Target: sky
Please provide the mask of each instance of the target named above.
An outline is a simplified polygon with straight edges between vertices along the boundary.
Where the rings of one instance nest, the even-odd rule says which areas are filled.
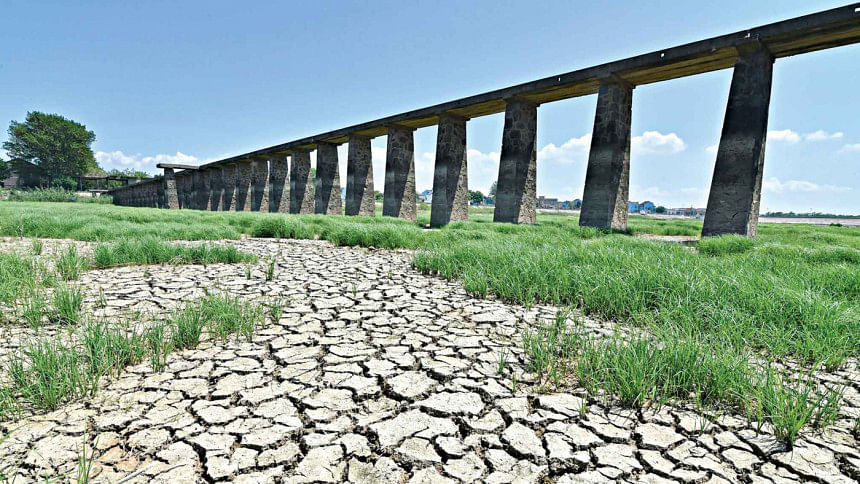
[[[157,173],[156,162],[202,163],[397,113],[838,6],[847,3],[809,0],[690,2],[456,1],[174,2],[30,1],[5,0],[0,38],[0,124],[23,120],[29,110],[57,113],[82,123],[97,134],[93,149],[102,168],[132,168]],[[775,61],[761,204],[762,211],[815,211],[860,214],[860,92],[860,44]],[[705,206],[731,78],[731,69],[636,87],[634,93],[629,199],[669,206]],[[564,199],[581,198],[596,100],[595,94],[539,106],[537,194]],[[501,113],[468,121],[469,188],[486,192],[497,175],[503,117]],[[432,187],[436,127],[427,127],[415,132],[416,184],[419,191]],[[375,189],[383,190],[385,136],[373,139]],[[345,179],[346,145],[340,148],[341,180]]]

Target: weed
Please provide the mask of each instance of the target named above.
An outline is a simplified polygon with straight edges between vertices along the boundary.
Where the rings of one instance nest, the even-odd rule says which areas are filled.
[[[504,372],[507,363],[507,358],[508,354],[507,349],[503,349],[498,355],[497,364],[497,374],[501,376]]]
[[[276,262],[275,264],[275,259],[270,259],[270,260],[267,267],[266,274],[266,281],[272,281],[274,277],[275,268]]]
[[[74,325],[78,323],[83,302],[83,296],[81,290],[77,287],[72,287],[64,286],[55,289],[52,296],[52,305],[51,318],[53,322],[61,324]]]
[[[70,246],[67,250],[61,253],[56,262],[56,269],[61,279],[68,281],[71,280],[77,280],[82,270],[85,270],[86,266],[86,261],[80,256],[78,254],[75,246]]]
[[[166,365],[167,357],[173,348],[168,334],[166,325],[162,324],[155,324],[147,329],[144,335],[148,345],[151,364],[155,371],[162,371]]]
[[[73,347],[67,345],[58,339],[30,343],[11,357],[9,364],[9,378],[12,390],[38,409],[47,411],[54,410],[62,403],[70,399],[89,395],[95,386],[85,360]]]
[[[34,239],[31,243],[31,254],[35,256],[39,256],[42,254],[43,250],[43,241],[39,239]]]
[[[95,460],[95,450],[87,444],[88,437],[86,433],[84,433],[83,440],[78,459],[76,482],[78,484],[88,484],[90,481]],[[96,440],[93,445],[94,446],[98,445]]]
[[[146,343],[141,335],[129,328],[116,326],[101,321],[89,323],[84,329],[82,341],[84,352],[90,367],[90,372],[99,376],[113,374],[118,374],[126,366],[137,363],[143,360],[147,351]]]
[[[282,300],[277,300],[268,303],[267,307],[269,316],[272,322],[276,324],[279,322],[284,312],[284,308],[285,304]]]
[[[179,350],[196,347],[199,343],[205,323],[202,312],[196,306],[192,306],[174,314],[172,318],[169,322],[171,329],[171,343],[174,348]]]
[[[49,313],[48,306],[44,293],[38,290],[33,290],[24,300],[21,304],[21,316],[30,328],[35,329],[41,326],[44,316]]]

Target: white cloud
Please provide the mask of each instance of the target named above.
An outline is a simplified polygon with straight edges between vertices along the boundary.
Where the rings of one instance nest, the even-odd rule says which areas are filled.
[[[632,139],[632,146],[631,148],[633,152],[667,154],[677,153],[686,150],[686,144],[679,136],[674,133],[663,134],[658,131],[646,131],[640,136],[634,136]]]
[[[804,139],[812,141],[818,141],[832,139],[837,139],[842,138],[843,134],[842,132],[829,133],[823,130],[819,130],[814,132],[805,134]]]
[[[820,185],[813,182],[800,180],[790,180],[783,182],[773,177],[763,181],[762,186],[763,190],[775,192],[841,192],[853,190],[846,186]]]
[[[850,152],[860,152],[860,143],[856,143],[854,144],[848,144],[844,145],[841,151]]]
[[[771,130],[767,132],[767,140],[784,141],[790,143],[796,143],[800,141],[801,137],[799,134],[789,129],[783,130]]]
[[[197,165],[201,163],[197,157],[178,152],[174,155],[163,154],[159,154],[152,156],[142,156],[139,154],[126,154],[118,150],[117,151],[105,152],[100,151],[95,153],[95,159],[102,168],[109,170],[114,168],[124,170],[129,168],[153,173],[157,172],[156,164],[161,163],[168,163]]]
[[[718,150],[718,144],[714,144],[706,147],[705,150],[708,154],[716,155]]]
[[[550,143],[539,150],[537,154],[537,160],[542,162],[572,163],[578,160],[584,160],[589,150],[592,136],[590,132],[578,138],[571,138],[560,146]]]

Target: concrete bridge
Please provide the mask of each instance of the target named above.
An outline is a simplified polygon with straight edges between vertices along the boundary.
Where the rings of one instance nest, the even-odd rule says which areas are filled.
[[[163,177],[112,190],[115,204],[180,209],[251,211],[304,214],[374,215],[374,192],[370,142],[373,137],[387,135],[383,215],[416,220],[416,200],[413,131],[438,124],[431,216],[432,227],[468,218],[466,135],[468,119],[505,112],[494,221],[531,224],[536,222],[536,137],[538,105],[596,93],[598,97],[579,225],[626,230],[633,93],[636,86],[728,68],[734,68],[703,228],[703,236],[731,233],[756,236],[773,66],[774,59],[860,42],[860,7],[858,3],[488,92],[288,142],[199,166],[161,164]],[[342,204],[337,146],[348,142],[345,208]],[[317,151],[316,177],[311,177],[310,151]]]

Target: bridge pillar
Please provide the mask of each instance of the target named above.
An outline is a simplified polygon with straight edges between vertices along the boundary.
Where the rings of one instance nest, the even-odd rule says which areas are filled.
[[[270,186],[268,208],[270,212],[281,213],[290,213],[290,206],[289,167],[286,154],[276,154],[270,159],[271,163],[269,175],[270,181]]]
[[[254,160],[252,164],[252,192],[251,211],[269,212],[269,203],[268,197],[269,187],[269,173],[268,158]]]
[[[729,95],[702,232],[702,236],[712,236],[724,234],[738,234],[754,237],[757,233],[757,229],[770,95],[771,91],[773,56],[760,44],[756,42],[738,49],[739,55],[735,65]]]
[[[466,145],[466,119],[452,114],[447,113],[440,116],[437,134],[436,153],[431,208],[431,227],[440,227],[455,221],[468,220],[467,150]]]
[[[494,214],[494,222],[504,222],[526,224],[534,224],[536,220],[536,150],[537,104],[521,99],[514,98],[506,100],[505,118],[503,131],[496,199]]]
[[[235,164],[228,164],[221,167],[222,188],[223,188],[222,192],[220,208],[221,211],[228,211],[235,210],[236,200],[236,192],[237,168]]]
[[[164,208],[173,209],[179,209],[179,196],[177,186],[177,182],[173,168],[163,168],[163,174]]]
[[[608,229],[623,230],[627,228],[628,199],[629,191],[629,172],[633,87],[620,79],[606,79],[600,86],[588,162],[579,225]]]
[[[388,129],[385,181],[383,207],[383,215],[402,218],[413,221],[417,221],[417,208],[415,186],[414,142],[413,137],[414,128],[398,125],[390,125]]]
[[[375,216],[375,201],[371,147],[371,141],[369,137],[355,135],[351,135],[348,142],[347,178],[345,215]]]
[[[236,194],[235,211],[251,211],[252,183],[251,160],[240,160],[236,162],[237,169],[236,182]]]
[[[207,201],[207,210],[214,211],[220,210],[221,199],[223,188],[221,176],[221,168],[216,167],[204,170],[208,173],[210,191],[209,194],[209,198]]]
[[[306,150],[293,152],[290,170],[290,213],[297,214],[314,214],[314,182],[311,176],[311,169],[310,152]]]
[[[192,198],[189,204],[189,208],[191,208],[199,210],[203,208],[203,202],[202,198],[205,194],[205,190],[202,173],[199,169],[193,171],[191,176],[193,187],[191,193]]]
[[[315,213],[319,214],[334,215],[342,215],[342,208],[341,189],[339,179],[339,167],[338,160],[337,145],[329,143],[319,143],[317,146],[317,161],[315,185]]]

